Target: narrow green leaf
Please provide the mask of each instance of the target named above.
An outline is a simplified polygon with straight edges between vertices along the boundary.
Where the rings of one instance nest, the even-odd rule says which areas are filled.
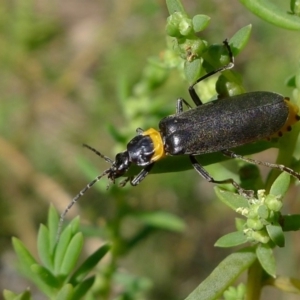
[[[200,15],[195,15],[192,20],[193,24],[193,27],[195,32],[199,32],[205,29],[209,24],[211,18],[209,16],[205,15],[198,14]]]
[[[296,76],[294,75],[290,75],[285,81],[285,85],[288,87],[292,88],[296,88]]]
[[[300,15],[300,4],[299,0],[291,0],[290,2],[290,6],[292,13],[298,16]]]
[[[12,238],[12,242],[14,249],[15,253],[16,253],[25,272],[31,272],[31,265],[36,264],[37,264],[37,262],[24,245],[20,240],[14,237]]]
[[[84,261],[81,265],[72,276],[69,282],[75,286],[79,282],[86,276],[87,276],[89,272],[93,269],[106,254],[110,249],[110,245],[106,244],[105,244],[98,249]]]
[[[73,286],[70,284],[66,284],[58,293],[56,296],[55,300],[72,300],[76,298],[73,298],[74,292]]]
[[[263,269],[271,276],[275,278],[276,274],[276,264],[273,252],[269,245],[265,244],[259,244],[256,249],[256,254],[259,261]]]
[[[237,31],[234,35],[229,41],[230,46],[232,50],[234,56],[236,56],[243,50],[247,43],[249,39],[251,34],[252,26],[250,23],[249,25],[245,26]]]
[[[31,270],[38,275],[40,279],[44,281],[48,286],[53,288],[57,288],[59,287],[59,283],[57,280],[49,270],[42,266],[37,264],[35,264],[31,266]]]
[[[111,137],[118,143],[122,144],[126,144],[128,141],[127,142],[128,137],[120,132],[120,130],[115,126],[111,124],[107,124],[109,125],[106,125],[106,129]],[[127,91],[128,89],[126,83],[126,95],[120,95],[119,98],[123,103],[124,106],[126,102],[130,95]],[[90,161],[88,161],[85,157],[84,159],[82,158],[84,165],[92,165]],[[93,170],[97,171],[93,173],[91,177],[93,177],[95,173],[96,175],[98,170],[98,169],[94,164],[92,170]]]
[[[248,8],[251,12],[259,17],[264,20],[279,27],[291,30],[300,30],[300,21],[299,17],[295,15],[289,14],[284,10],[275,5],[272,1],[266,0],[255,0],[257,1],[249,0],[239,0],[244,6]]]
[[[275,225],[268,225],[267,224],[266,229],[271,239],[276,245],[280,247],[284,247],[285,243],[285,240],[282,228],[279,224]]]
[[[166,0],[166,4],[170,15],[176,12],[180,12],[184,14],[186,14],[185,10],[184,9],[183,5],[182,5],[180,0]]]
[[[222,248],[228,247],[232,247],[237,246],[243,244],[247,242],[247,238],[242,231],[235,231],[237,232],[232,232],[223,236],[217,240],[214,246],[219,247],[224,247]]]
[[[16,294],[8,290],[4,290],[3,293],[4,299],[7,300],[31,300],[32,298],[30,293],[31,292],[27,290],[19,294]]]
[[[195,82],[199,77],[201,72],[201,59],[196,59],[192,61],[185,61],[184,66],[184,70],[187,81],[191,84]]]
[[[75,287],[74,292],[73,298],[76,299],[81,299],[90,289],[94,283],[95,279],[94,275],[93,277],[87,278],[87,279],[83,281]]]
[[[227,289],[238,276],[252,265],[256,258],[254,251],[250,248],[246,248],[230,255],[225,258],[213,271],[187,298],[184,300],[209,300],[218,299],[222,294],[225,289]]]
[[[80,225],[80,217],[78,216],[76,217],[71,221],[69,225],[71,228],[72,235],[74,235],[78,233]]]
[[[296,231],[300,230],[300,215],[284,215],[282,216],[283,224],[283,231]]]
[[[27,290],[23,292],[21,296],[20,300],[32,300],[31,294],[29,290]]]
[[[278,196],[284,197],[289,188],[290,182],[290,175],[285,172],[282,172],[276,179],[272,185],[269,193],[273,195]]]
[[[56,243],[56,236],[58,228],[59,217],[57,212],[53,205],[50,205],[49,211],[48,214],[47,226],[49,231],[49,236],[50,252],[53,253]]]
[[[165,212],[161,211],[158,211],[154,212],[144,213],[132,214],[131,216],[149,226],[154,227],[161,229],[174,231],[177,232],[183,232],[185,229],[185,223],[178,217],[172,214]]]
[[[78,232],[72,239],[69,244],[65,254],[61,265],[59,270],[59,274],[65,275],[69,275],[73,270],[78,260],[78,258],[81,252],[83,244],[83,236],[81,232]]]
[[[14,248],[15,253],[16,253],[20,262],[21,269],[25,276],[35,283],[46,295],[51,295],[51,290],[31,269],[32,264],[33,265],[38,263],[37,262],[30,253],[24,245],[19,239],[13,237],[12,239],[12,243]]]
[[[4,289],[3,294],[5,300],[14,300],[16,297],[18,295],[9,290]]]
[[[45,225],[41,224],[38,233],[37,243],[38,253],[40,258],[42,262],[49,270],[53,270],[53,266],[52,255],[50,245],[49,231],[47,227]]]
[[[242,196],[238,194],[221,189],[219,187],[215,187],[215,192],[218,198],[224,203],[235,211],[239,208],[247,208],[249,207],[249,203],[247,199]]]
[[[71,240],[72,236],[72,230],[71,226],[66,226],[68,227],[64,229],[61,235],[56,247],[54,259],[54,268],[55,272],[53,273],[57,274],[59,271],[66,252],[69,244]]]

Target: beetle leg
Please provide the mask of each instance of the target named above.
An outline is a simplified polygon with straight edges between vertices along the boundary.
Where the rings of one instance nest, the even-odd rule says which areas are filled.
[[[122,181],[119,183],[120,188],[121,187],[124,187],[128,182],[132,180],[132,177],[128,177],[126,178]]]
[[[147,165],[141,172],[130,181],[131,185],[134,186],[138,185],[148,174],[151,170],[154,165],[154,163],[150,163],[152,164]]]
[[[229,150],[223,150],[222,153],[226,156],[230,157],[231,158],[236,158],[252,164],[258,165],[262,165],[271,168],[276,169],[289,174],[299,180],[300,180],[300,173],[297,172],[292,169],[287,167],[283,165],[266,162],[261,161],[249,158],[247,158],[241,155],[239,155]]]
[[[138,129],[137,127],[136,132],[138,135],[142,135],[144,131],[143,129],[139,128]]]
[[[179,114],[183,112],[183,102],[189,109],[193,109],[192,108],[188,102],[184,99],[183,98],[179,98],[178,100],[177,98],[176,114]]]
[[[203,104],[200,98],[197,94],[194,88],[195,85],[207,78],[219,72],[222,72],[226,70],[230,69],[234,67],[234,58],[230,47],[227,40],[226,40],[223,42],[228,52],[230,61],[228,64],[217,69],[212,71],[201,77],[192,84],[189,88],[189,93],[196,106],[199,106]]]
[[[199,79],[199,81],[197,81],[192,85],[190,86],[188,90],[190,95],[196,106],[199,106],[203,104],[200,98],[197,94],[194,88],[195,84],[196,84],[204,79],[205,79],[207,77],[205,76],[204,76]],[[203,77],[204,77],[206,77],[204,78]]]
[[[197,172],[199,174],[205,179],[210,182],[220,184],[232,184],[237,190],[239,194],[250,198],[253,197],[254,193],[252,190],[246,190],[241,187],[238,183],[231,178],[230,178],[223,180],[216,180],[212,177],[210,175],[199,163],[193,155],[190,155],[190,160],[194,168]]]

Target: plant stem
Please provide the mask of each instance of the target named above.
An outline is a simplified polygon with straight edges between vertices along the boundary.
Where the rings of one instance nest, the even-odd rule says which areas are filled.
[[[259,260],[256,260],[249,269],[248,272],[247,291],[246,300],[259,300],[260,298],[261,291],[262,287],[262,273],[263,271],[261,266],[258,261]]]

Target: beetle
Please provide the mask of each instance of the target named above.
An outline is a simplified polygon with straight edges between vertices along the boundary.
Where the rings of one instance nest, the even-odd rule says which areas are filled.
[[[228,183],[233,185],[239,193],[250,197],[254,192],[245,190],[236,182],[232,179],[216,180],[199,164],[195,156],[207,153],[221,152],[226,156],[240,159],[254,164],[258,164],[284,171],[300,180],[300,174],[285,166],[246,158],[229,150],[234,147],[264,139],[269,139],[273,137],[280,137],[283,133],[292,129],[292,125],[299,121],[298,107],[289,101],[289,99],[273,92],[251,92],[216,100],[203,104],[195,90],[195,85],[214,74],[230,69],[234,67],[234,58],[227,40],[223,42],[229,54],[230,62],[226,65],[211,72],[201,77],[189,87],[189,93],[196,107],[192,108],[184,99],[180,98],[177,101],[176,113],[162,119],[159,123],[159,130],[151,128],[147,130],[137,129],[137,134],[127,145],[127,149],[116,156],[114,161],[88,145],[84,145],[112,165],[79,192],[61,215],[61,224],[67,212],[85,192],[104,176],[114,183],[117,178],[124,176],[132,165],[144,167],[136,177],[128,177],[120,183],[122,187],[128,182],[134,186],[138,185],[149,173],[157,161],[161,160],[166,156],[188,155],[192,165],[197,172],[208,181],[214,183]],[[189,109],[184,112],[183,108],[184,103]]]

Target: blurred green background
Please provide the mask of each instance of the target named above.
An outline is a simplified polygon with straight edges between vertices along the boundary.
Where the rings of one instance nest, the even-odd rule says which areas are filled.
[[[168,14],[164,0],[137,1],[77,0],[54,1],[36,0],[0,0],[0,7],[0,178],[0,287],[20,292],[28,286],[28,282],[21,278],[14,268],[15,258],[11,248],[11,236],[17,236],[36,254],[35,241],[39,223],[45,221],[50,202],[61,212],[76,194],[98,174],[88,169],[84,161],[88,160],[99,174],[107,167],[106,163],[80,145],[85,142],[112,158],[126,146],[117,146],[107,127],[112,125],[124,132],[129,126],[147,128],[150,119],[158,122],[160,115],[153,118],[147,107],[142,107],[141,124],[130,124],[130,117],[124,115],[120,101],[125,90],[130,94],[131,89],[138,80],[149,57],[158,55],[166,48],[165,25]],[[214,198],[213,185],[206,182],[192,170],[180,173],[151,175],[136,188],[128,187],[120,192],[116,186],[107,191],[103,188],[107,183],[107,179],[103,179],[99,186],[90,190],[68,214],[69,218],[80,213],[83,223],[96,225],[101,228],[115,213],[115,196],[122,193],[129,205],[141,211],[163,210],[181,217],[186,223],[186,230],[183,234],[160,231],[145,240],[119,262],[120,268],[134,275],[149,278],[153,284],[147,299],[181,299],[196,287],[231,250],[217,249],[212,246],[220,236],[234,229],[234,214]],[[236,58],[236,70],[243,74],[245,88],[249,90],[269,90],[289,96],[292,92],[284,84],[285,79],[297,71],[300,55],[300,42],[299,33],[276,28],[252,15],[238,1],[200,1],[184,0],[183,4],[190,15],[203,13],[211,16],[211,24],[201,35],[211,43],[221,43],[226,37],[230,38],[240,28],[251,23],[254,27],[247,48]],[[187,91],[188,83],[174,70],[163,87],[153,93],[153,102],[158,97],[162,115],[174,112],[177,97],[183,97],[190,101]],[[299,277],[300,255],[300,241],[297,235],[289,233],[281,264],[278,268],[278,273]],[[296,187],[290,193],[285,205],[289,213],[300,211]],[[86,252],[90,253],[102,240],[94,238],[86,241]],[[124,234],[130,234],[139,225],[129,220],[124,225]],[[271,150],[257,156],[263,160],[273,161],[277,157]],[[266,294],[273,299],[282,299],[279,293],[273,294],[267,287]]]

